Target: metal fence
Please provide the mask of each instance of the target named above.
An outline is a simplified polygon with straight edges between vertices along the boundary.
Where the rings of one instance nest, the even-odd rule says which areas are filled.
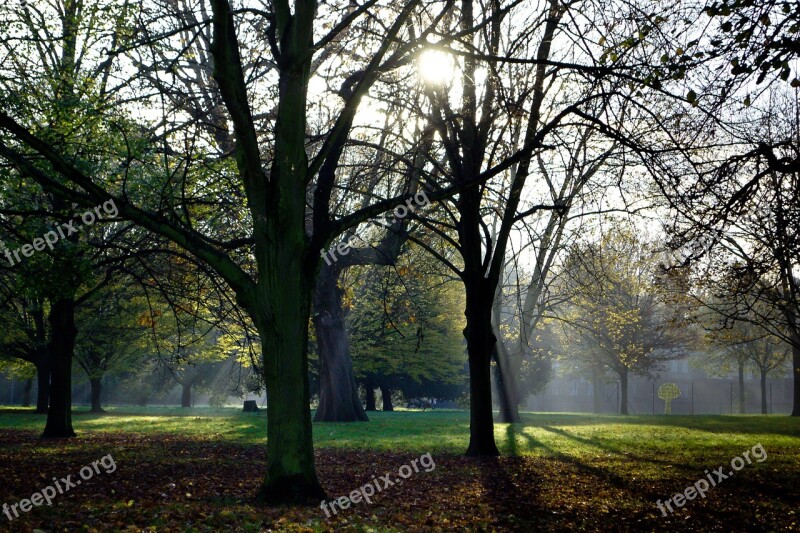
[[[682,394],[671,402],[672,414],[739,414],[739,385],[737,379],[668,377],[655,380],[631,376],[629,380],[628,397],[629,414],[663,414],[665,401],[658,397],[658,388],[664,383],[676,383]],[[557,377],[551,381],[545,391],[528,399],[527,410],[546,412],[577,412],[618,413],[621,399],[619,382],[604,381],[596,388],[592,382],[576,377]],[[792,383],[790,378],[767,379],[766,393],[767,412],[771,414],[790,414],[792,407]],[[744,412],[748,414],[761,414],[761,383],[755,379],[746,379],[744,383]]]

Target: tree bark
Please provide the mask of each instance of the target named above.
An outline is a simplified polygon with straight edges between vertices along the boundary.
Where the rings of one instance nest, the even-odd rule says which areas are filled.
[[[182,385],[181,406],[183,408],[192,408],[191,401],[191,394],[192,384],[190,380],[186,382],[181,384]]]
[[[50,401],[47,420],[42,438],[66,438],[76,436],[72,427],[71,410],[71,388],[72,362],[77,331],[75,324],[75,303],[72,297],[62,297],[52,304],[49,316],[51,328],[51,341],[49,345],[49,349],[51,356],[51,376]]]
[[[76,335],[75,314],[74,284],[79,278],[74,260],[67,260],[66,271],[62,273],[68,293],[61,293],[51,300],[51,306],[48,318],[51,326],[51,336],[49,344],[50,362],[50,394],[47,420],[42,438],[66,438],[75,436],[71,421],[72,365]],[[59,125],[63,119],[71,120],[70,112],[75,106],[74,88],[76,77],[77,45],[81,5],[77,2],[65,2],[60,19],[63,31],[60,41],[61,54],[56,72],[57,83],[54,96],[57,112],[52,121]],[[66,207],[68,203],[60,195],[53,198],[53,208],[57,211]],[[75,244],[79,237],[67,234],[67,240]]]
[[[620,415],[629,415],[628,404],[628,381],[629,373],[627,368],[619,373],[620,377],[620,390],[621,394],[620,405]]]
[[[90,379],[91,393],[91,407],[90,412],[95,413],[101,413],[105,412],[102,408],[101,403],[101,399],[102,383],[100,378],[96,378],[94,379]]]
[[[765,415],[768,414],[767,393],[767,372],[761,368],[760,373],[760,381],[761,403],[761,414]]]
[[[745,400],[744,377],[744,363],[739,361],[738,366],[738,388],[739,386],[738,410],[739,414],[745,414],[746,409],[745,406]]]
[[[287,3],[275,2],[270,31],[274,31],[273,46],[278,47],[278,102],[269,176],[264,171],[260,145],[249,103],[232,8],[228,0],[212,0],[214,77],[230,115],[236,135],[235,157],[253,220],[254,253],[259,277],[254,288],[239,285],[236,301],[246,308],[259,334],[262,345],[263,371],[269,399],[267,410],[267,473],[258,495],[269,503],[316,504],[326,496],[317,477],[314,458],[308,375],[308,330],[320,251],[334,236],[329,209],[339,161],[358,106],[358,98],[378,76],[361,78],[315,161],[320,163],[309,166],[307,147],[307,97],[313,54],[314,30],[317,2],[305,1],[295,2],[292,10]],[[413,2],[395,22],[385,39],[387,44],[372,60],[378,65],[413,8]],[[307,216],[308,185],[315,177],[312,217]],[[241,277],[232,267],[224,266],[234,280]]]
[[[25,382],[21,404],[22,407],[30,407],[31,397],[31,391],[33,382],[32,378],[28,378]]]
[[[381,385],[380,388],[382,397],[383,407],[383,411],[390,412],[394,411],[392,399],[391,395],[392,393],[391,389],[385,385]]]
[[[283,23],[288,34],[277,36],[286,46],[282,51],[283,67],[280,72],[278,114],[274,131],[274,156],[267,188],[261,200],[267,204],[263,219],[254,221],[255,252],[259,275],[255,293],[254,321],[261,339],[264,374],[269,400],[267,408],[267,472],[258,497],[269,503],[317,504],[327,497],[317,477],[314,457],[308,374],[308,330],[320,249],[315,242],[310,244],[306,232],[306,187],[308,167],[306,148],[306,93],[310,70],[308,47],[312,40],[315,3],[296,3],[296,12],[289,26],[287,20],[279,21],[278,28]],[[232,15],[228,16],[229,33],[235,34]],[[246,108],[246,91],[238,97]],[[258,157],[254,154],[252,163],[258,166]],[[250,197],[251,204],[259,200]]]
[[[308,372],[308,327],[314,279],[314,274],[298,263],[301,256],[289,246],[291,238],[276,239],[278,248],[285,252],[277,257],[280,261],[270,269],[263,269],[263,276],[259,283],[259,310],[274,309],[275,313],[260,314],[256,323],[262,340],[263,365],[269,401],[267,407],[268,440],[267,445],[267,472],[259,497],[270,503],[317,503],[326,497],[317,477],[313,449]]]
[[[366,411],[376,411],[375,384],[372,378],[367,378],[364,383],[365,389],[365,395]]]
[[[495,444],[491,394],[491,370],[490,361],[495,339],[491,326],[491,308],[493,291],[483,280],[481,276],[465,282],[466,296],[466,313],[467,323],[464,333],[467,342],[470,376],[470,441],[467,452],[467,456],[498,456],[499,452]]]
[[[342,305],[342,292],[337,283],[339,270],[325,265],[322,269],[318,278],[314,301],[314,314],[313,321],[317,337],[318,350],[320,359],[320,402],[313,421],[338,422],[369,421],[361,402],[354,374],[345,320],[345,315]]]
[[[470,376],[470,441],[466,454],[470,456],[499,456],[499,451],[496,445],[494,435],[491,389],[491,359],[496,339],[493,332],[492,321],[492,311],[495,289],[490,280],[484,276],[485,267],[483,263],[480,212],[480,192],[475,188],[470,188],[461,193],[459,204],[461,223],[459,230],[459,237],[464,265],[462,276],[466,295],[466,304],[465,308],[466,324],[464,331],[467,347]]]

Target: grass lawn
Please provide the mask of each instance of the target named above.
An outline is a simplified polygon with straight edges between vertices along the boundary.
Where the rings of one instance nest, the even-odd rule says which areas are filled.
[[[389,472],[395,480],[400,467],[429,452],[436,466],[429,473],[421,470],[372,497],[372,503],[358,502],[328,518],[322,508],[260,508],[250,500],[264,471],[265,414],[245,414],[236,409],[125,408],[97,416],[77,410],[73,420],[79,438],[57,442],[37,440],[45,418],[20,409],[6,408],[0,414],[0,503],[13,504],[52,483],[52,476],[77,478],[81,467],[111,452],[118,470],[99,474],[54,499],[53,507],[38,506],[9,523],[3,514],[0,528],[24,531],[41,529],[151,530],[190,531],[216,530],[379,531],[584,529],[676,530],[800,530],[797,505],[800,500],[800,420],[782,416],[598,416],[579,414],[524,414],[522,424],[496,425],[496,438],[504,458],[477,460],[461,457],[468,443],[468,414],[458,411],[370,413],[371,422],[350,424],[314,423],[318,471],[331,499],[344,495]],[[728,477],[665,517],[656,506],[722,466]],[[751,461],[731,476],[731,459],[750,451]],[[760,463],[752,447],[761,444],[767,455]]]

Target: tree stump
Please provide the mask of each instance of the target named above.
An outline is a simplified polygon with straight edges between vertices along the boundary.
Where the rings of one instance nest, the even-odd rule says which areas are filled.
[[[256,400],[246,400],[245,402],[244,400],[243,412],[258,412],[259,408]]]

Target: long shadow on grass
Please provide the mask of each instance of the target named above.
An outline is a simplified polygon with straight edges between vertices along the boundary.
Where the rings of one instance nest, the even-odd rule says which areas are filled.
[[[565,454],[542,443],[541,447],[552,455],[555,459],[572,466],[582,474],[594,477],[598,479],[609,483],[613,486],[627,493],[632,501],[641,500],[650,500],[654,501],[662,495],[646,489],[640,486],[632,487],[631,479],[619,475],[609,469],[591,465],[583,462],[573,456]]]
[[[779,477],[774,475],[772,482],[765,480],[762,473],[751,472],[747,478],[738,477],[724,483],[728,494],[736,494],[736,490],[752,496],[754,489],[759,494],[774,499],[778,499],[789,504],[796,501],[796,495],[779,487],[792,485],[791,475],[786,475],[786,481],[779,481]],[[621,476],[608,469],[587,464],[573,456],[564,454],[549,447],[540,445],[559,460],[572,465],[581,472],[608,481],[613,485],[630,493],[633,497],[653,501],[659,498],[663,498],[664,494],[641,486],[631,487],[631,480]],[[606,451],[622,455],[625,459],[669,466],[675,472],[679,474],[674,481],[684,480],[687,486],[691,484],[698,478],[704,477],[699,472],[704,468],[700,465],[681,465],[668,461],[639,456],[629,453],[623,454],[612,447],[600,443],[594,439],[588,439],[576,436],[560,429],[542,426],[543,430],[548,431],[588,446],[593,446]],[[711,466],[715,466],[726,464],[721,462]]]
[[[524,428],[525,424],[508,424],[505,431],[506,435],[506,440],[504,450],[507,450],[507,455],[516,457],[520,455],[520,451],[524,452],[534,450],[535,448],[542,447],[542,444],[535,439],[530,435],[524,431],[518,431],[518,428]],[[517,441],[517,437],[521,437],[527,441],[527,444],[520,450]]]
[[[516,442],[518,424],[508,424],[506,428],[506,443],[505,448],[511,457],[492,457],[476,458],[480,472],[480,482],[487,494],[485,500],[495,502],[503,502],[504,509],[497,505],[493,510],[496,517],[514,515],[521,523],[515,524],[525,530],[534,530],[543,526],[546,519],[541,510],[543,506],[540,496],[541,486],[539,482],[522,484],[522,489],[519,483],[514,483],[514,476],[519,474],[521,464],[526,460],[518,456],[519,449]],[[542,445],[525,433],[520,432],[529,442],[528,450]]]
[[[687,429],[717,433],[730,432],[746,434],[774,434],[800,438],[800,418],[787,416],[733,415],[655,415],[633,415],[629,416],[580,414],[566,413],[550,414],[522,413],[524,425],[537,426],[575,426],[604,424],[653,425],[669,427],[681,427]]]
[[[587,446],[594,447],[627,459],[631,459],[642,462],[647,462],[655,464],[667,465],[674,467],[674,463],[670,461],[650,458],[623,451],[620,448],[607,444],[596,438],[579,437],[564,430],[543,425],[540,429],[556,434]]]
[[[782,417],[769,416],[771,417],[732,415],[704,416],[671,416],[662,415],[654,417],[654,422],[660,426],[679,427],[686,429],[717,433],[724,433],[729,432],[743,434],[774,434],[792,437],[800,437],[800,418],[786,416]]]

